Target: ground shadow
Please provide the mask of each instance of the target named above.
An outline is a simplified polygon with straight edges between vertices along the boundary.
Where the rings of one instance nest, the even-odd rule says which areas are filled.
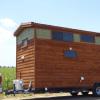
[[[68,96],[54,97],[42,98],[38,98],[26,99],[22,99],[25,100],[100,100],[100,97],[95,97],[92,95],[85,96],[79,95],[81,96]]]

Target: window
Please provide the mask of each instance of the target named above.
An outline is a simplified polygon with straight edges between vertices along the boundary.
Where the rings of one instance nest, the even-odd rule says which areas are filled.
[[[77,57],[77,52],[73,50],[68,50],[64,52],[64,56],[66,57],[73,58]]]
[[[36,29],[36,37],[42,39],[51,39],[51,30],[43,29]]]
[[[94,41],[94,37],[89,35],[86,35],[82,34],[81,36],[80,34],[81,41],[93,43]]]
[[[21,41],[27,38],[30,40],[34,38],[34,28],[27,28],[23,30],[17,37],[17,44],[21,44],[23,42]]]
[[[71,33],[63,33],[63,40],[66,41],[73,41],[73,34]]]
[[[95,39],[95,44],[100,45],[100,36],[96,36]]]
[[[22,41],[22,48],[27,46],[28,42],[28,38],[27,38],[23,40]]]
[[[73,36],[74,42],[80,42],[80,34],[78,34],[74,33]]]
[[[52,32],[52,38],[55,40],[63,40],[63,33],[61,32]]]

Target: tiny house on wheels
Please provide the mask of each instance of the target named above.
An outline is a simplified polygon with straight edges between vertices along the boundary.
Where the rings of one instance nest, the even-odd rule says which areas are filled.
[[[14,36],[16,36],[16,78],[19,79],[23,79],[26,88],[27,88],[30,81],[32,81],[32,86],[36,92],[43,91],[56,92],[63,91],[67,91],[71,93],[73,95],[77,95],[79,91],[81,91],[83,95],[87,95],[89,91],[93,91],[93,94],[96,95],[100,96],[100,33],[87,31],[80,30],[49,25],[31,22],[27,23],[24,23],[20,25],[16,31],[15,30]]]

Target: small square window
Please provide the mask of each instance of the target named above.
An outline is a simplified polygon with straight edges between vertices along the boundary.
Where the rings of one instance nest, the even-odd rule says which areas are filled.
[[[28,43],[28,38],[27,38],[23,40],[22,41],[22,48],[27,47]]]
[[[68,51],[64,51],[64,56],[69,58],[73,58],[77,57],[77,52],[73,50],[66,50]]]

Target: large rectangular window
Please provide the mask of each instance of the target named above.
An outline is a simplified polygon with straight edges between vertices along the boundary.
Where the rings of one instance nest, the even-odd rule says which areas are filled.
[[[82,34],[80,36],[81,41],[86,42],[93,43],[94,41],[94,37],[90,35],[86,35]]]
[[[66,41],[73,41],[73,34],[71,33],[63,33],[63,40]]]
[[[63,32],[52,32],[52,38],[55,40],[63,40]]]

